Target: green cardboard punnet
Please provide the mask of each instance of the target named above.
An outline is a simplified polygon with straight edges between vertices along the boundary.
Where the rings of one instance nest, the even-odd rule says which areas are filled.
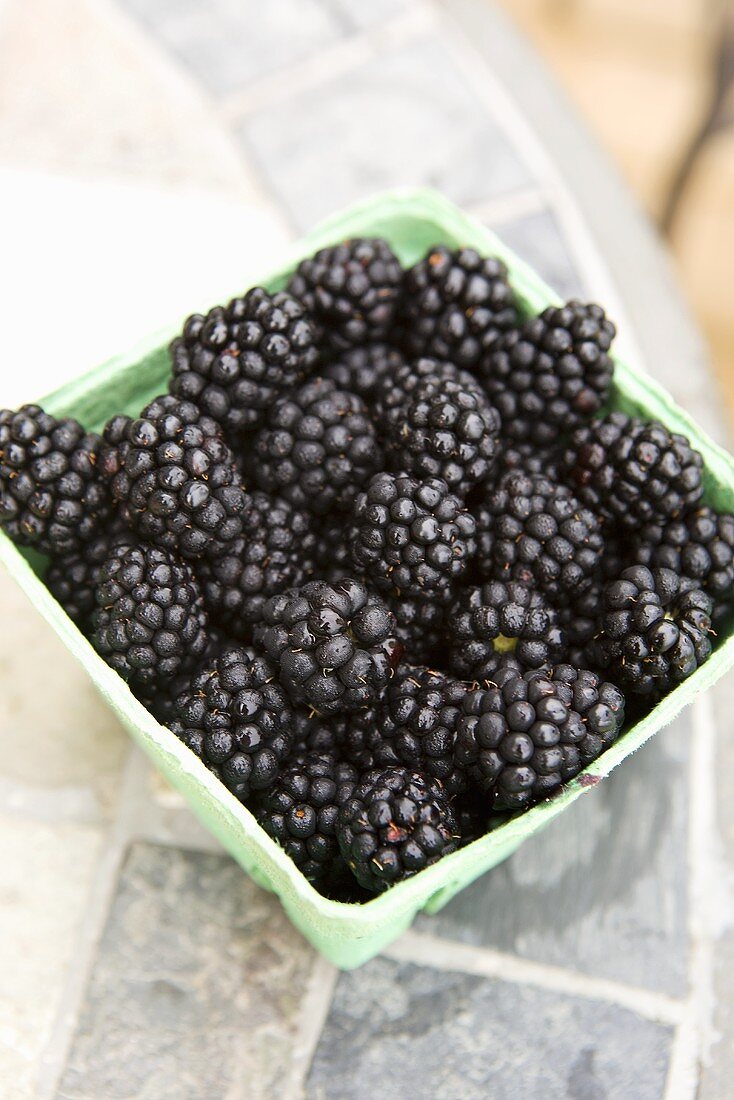
[[[668,724],[697,694],[712,685],[734,662],[734,636],[721,637],[712,658],[555,797],[512,819],[480,839],[365,904],[345,904],[327,900],[317,892],[235,798],[171,732],[159,725],[132,695],[123,681],[101,660],[44,586],[37,572],[42,564],[36,556],[20,551],[0,533],[0,559],[81,664],[128,731],[232,856],[258,884],[276,893],[291,920],[317,949],[339,967],[352,968],[368,960],[409,927],[418,911],[435,912],[468,884],[512,854],[524,840],[540,830],[582,795],[593,798],[593,787],[649,738]],[[528,315],[560,300],[537,275],[486,228],[434,192],[412,190],[383,193],[327,220],[286,254],[276,271],[264,274],[260,282],[271,290],[283,286],[296,263],[322,246],[354,236],[385,236],[405,265],[413,264],[432,244],[467,245],[505,260],[522,310]],[[135,413],[150,399],[166,389],[167,347],[174,330],[160,333],[40,401],[51,413],[75,416],[89,428],[99,428],[111,414],[123,411]],[[656,418],[688,436],[705,457],[706,500],[720,510],[734,511],[734,459],[712,442],[656,382],[616,360],[614,406],[647,418]]]

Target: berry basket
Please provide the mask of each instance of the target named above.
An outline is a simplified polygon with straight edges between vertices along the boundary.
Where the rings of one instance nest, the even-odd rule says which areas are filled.
[[[292,921],[316,948],[340,967],[350,968],[367,961],[409,926],[418,912],[435,913],[460,890],[513,853],[526,838],[536,833],[669,722],[701,691],[712,685],[734,662],[734,636],[721,637],[712,658],[555,796],[508,821],[481,838],[366,903],[346,905],[322,897],[234,796],[174,734],[160,725],[133,696],[124,682],[93,650],[40,580],[42,558],[30,551],[20,551],[0,533],[0,559],[83,666],[129,732],[227,850],[261,886],[276,893]],[[504,259],[522,311],[530,315],[559,300],[540,278],[484,227],[438,195],[423,191],[385,193],[331,218],[298,244],[274,273],[265,274],[261,283],[269,289],[280,288],[299,261],[325,245],[354,236],[385,236],[404,265],[415,263],[432,244],[467,245]],[[110,415],[122,410],[133,414],[164,388],[168,369],[167,346],[174,331],[161,333],[41,400],[50,413],[77,417],[86,427],[99,429]],[[655,382],[617,360],[612,405],[627,412],[663,421],[671,430],[685,433],[704,456],[706,501],[721,510],[734,511],[734,459],[715,445]]]

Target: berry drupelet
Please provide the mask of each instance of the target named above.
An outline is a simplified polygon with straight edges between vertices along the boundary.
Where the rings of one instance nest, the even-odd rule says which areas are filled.
[[[358,710],[370,706],[384,691],[399,655],[394,633],[394,621],[387,607],[359,581],[346,578],[332,584],[314,581],[267,600],[263,612],[263,621],[255,627],[255,637],[278,666],[280,680],[294,703],[309,706],[321,715]]]
[[[106,529],[79,548],[51,559],[43,579],[51,592],[72,620],[86,633],[90,626],[91,615],[96,606],[95,594],[102,568],[113,550],[121,546],[130,547],[137,543],[137,537],[117,519]]]
[[[478,544],[477,561],[481,575],[489,579],[518,580],[543,592],[552,603],[570,594],[580,592],[592,579],[602,556],[604,544],[599,521],[591,510],[583,506],[568,488],[540,475],[528,475],[520,471],[505,474],[493,489],[488,490],[476,511]]]
[[[682,435],[672,433],[658,421],[644,422],[620,412],[613,412],[604,418],[577,429],[573,434],[565,453],[563,463],[565,476],[586,505],[631,531],[646,523],[663,523],[680,516],[699,502],[703,491],[702,476],[703,464],[701,456]]]
[[[492,811],[524,809],[553,793],[561,784],[569,781],[614,742],[620,733],[624,718],[624,696],[613,684],[603,682],[592,672],[562,664],[551,672],[541,670],[519,673],[510,665],[498,671],[493,685],[466,693],[457,725],[456,755],[458,764],[465,768],[471,781],[483,792]]]
[[[318,378],[274,404],[269,413],[266,424],[255,437],[253,460],[255,482],[265,491],[283,497],[295,506],[322,516],[334,508],[348,508],[362,485],[381,465],[382,455],[366,406],[356,395],[338,389],[332,380]]]
[[[220,426],[210,417],[202,414],[194,403],[167,394],[152,401],[135,420],[121,415],[108,422],[104,434],[106,445],[102,455],[102,467],[123,520],[144,540],[190,559],[219,555],[242,534],[242,514],[248,501],[239,480],[232,453],[222,437]]]
[[[198,567],[198,575],[207,608],[213,621],[239,641],[250,642],[254,624],[261,620],[263,605],[269,597],[304,582],[307,577],[307,562],[315,543],[310,514],[294,508],[287,502],[256,490],[250,495],[242,515],[243,533],[216,559],[202,561]]]
[[[129,546],[123,543],[112,549],[110,555],[100,570],[95,594],[96,608],[92,616],[92,642],[98,653],[135,689],[154,689],[182,672],[191,671],[206,650],[208,639],[208,622],[199,586],[189,565],[165,550],[144,544]]]
[[[445,664],[447,645],[445,639],[445,602],[430,591],[420,596],[402,596],[386,597],[387,604],[395,619],[395,635],[403,653],[415,664]]]
[[[243,296],[234,299],[225,307],[216,306],[205,316],[196,313],[187,319],[181,335],[169,347],[172,365],[171,392],[181,399],[197,404],[203,412],[215,419],[233,438],[261,423],[267,410],[278,395],[303,381],[314,369],[318,361],[314,329],[302,305],[286,291],[272,294],[256,286]]]
[[[461,368],[474,369],[500,336],[517,323],[517,312],[505,265],[497,258],[480,256],[474,249],[464,248],[453,251],[444,246],[436,246],[423,259],[406,273],[401,322],[406,350],[412,356],[431,356],[448,360]]]
[[[374,476],[357,498],[349,541],[354,568],[384,593],[400,596],[427,596],[440,601],[449,597],[451,585],[465,573],[476,548],[474,519],[444,481],[435,477],[420,481],[408,475],[381,473]]]
[[[109,491],[97,468],[102,439],[94,433],[88,433],[74,418],[57,419],[36,405],[24,405],[18,411],[0,409],[0,526],[17,545],[31,546],[49,556],[78,551],[98,533],[110,514]]]
[[[365,773],[340,810],[337,835],[342,855],[360,884],[373,893],[380,893],[398,881],[408,878],[457,849],[458,828],[451,806],[440,784],[428,777],[404,768],[391,768],[386,770],[374,769]]]
[[[451,671],[465,680],[483,680],[492,678],[507,654],[512,654],[523,670],[536,669],[563,656],[565,641],[563,633],[556,624],[556,614],[536,591],[519,582],[491,581],[479,587],[468,588],[460,596],[447,615]]]
[[[309,752],[295,754],[288,759],[275,783],[256,799],[255,814],[261,826],[285,851],[308,880],[315,884],[338,877],[346,869],[336,838],[336,830],[340,808],[351,794],[357,782],[357,772],[351,765],[328,753]]]
[[[292,713],[286,694],[277,681],[276,669],[268,659],[249,648],[227,645],[217,651],[203,666],[175,701],[170,728],[242,802],[254,793],[269,788],[276,780],[292,744]]]
[[[677,574],[666,568],[651,570],[644,566],[633,566],[623,571],[619,579],[609,583],[604,590],[600,630],[591,646],[595,662],[626,691],[655,701],[693,674],[709,657],[712,651],[711,634],[712,600],[702,590],[688,587]]]
[[[393,469],[422,478],[442,478],[459,496],[465,496],[473,485],[484,480],[490,472],[497,452],[500,423],[498,414],[476,384],[464,385],[463,381],[447,379],[440,382],[425,382],[414,390],[402,412],[402,419],[391,431],[387,447],[388,458]]]
[[[288,290],[303,303],[316,324],[323,347],[335,352],[384,339],[392,326],[402,289],[403,271],[397,258],[386,241],[380,238],[358,238],[319,250],[313,257],[301,261],[288,284]]]
[[[372,409],[378,433],[382,437],[388,437],[396,432],[405,419],[405,410],[414,391],[420,387],[440,385],[444,381],[459,382],[466,389],[476,388],[482,392],[475,377],[466,371],[462,371],[449,362],[429,357],[424,357],[411,361],[406,361],[393,372],[387,373],[381,377],[377,386]]]
[[[559,437],[597,413],[608,398],[613,372],[613,363],[608,353],[616,330],[598,305],[571,301],[561,307],[551,307],[502,336],[497,342],[479,372],[486,391],[501,417],[504,437],[516,444],[528,443],[545,448],[557,442]]]

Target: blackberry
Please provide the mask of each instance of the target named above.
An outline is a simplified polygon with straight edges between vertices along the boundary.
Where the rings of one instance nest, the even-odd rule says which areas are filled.
[[[255,638],[278,665],[280,680],[295,703],[308,705],[321,714],[358,710],[372,704],[383,692],[398,656],[392,616],[383,603],[369,592],[365,585],[353,579],[343,579],[332,585],[315,580],[266,601],[262,622],[255,627]]]
[[[144,544],[132,546],[122,544],[112,549],[108,558],[100,570],[95,594],[96,608],[92,616],[92,641],[97,652],[135,689],[152,688],[193,667],[205,651],[208,639],[206,614],[199,586],[188,564],[175,558],[170,552]]]
[[[574,593],[558,608],[558,624],[562,628],[568,648],[568,661],[573,664],[578,663],[572,656],[584,657],[580,662],[585,668],[592,657],[585,649],[598,631],[603,607],[603,592],[609,581],[617,578],[625,567],[633,563],[631,548],[626,540],[620,538],[611,532],[607,532],[601,557],[592,581],[578,593]]]
[[[392,432],[388,444],[388,456],[393,468],[421,478],[442,478],[454,492],[464,496],[473,485],[485,479],[491,468],[498,449],[499,416],[476,385],[465,386],[462,381],[447,379],[439,383],[425,382],[415,389],[403,411],[403,420]]]
[[[655,701],[691,675],[708,659],[712,651],[711,628],[712,600],[702,590],[689,588],[677,574],[666,568],[651,570],[644,566],[632,566],[622,572],[618,580],[610,582],[604,590],[600,630],[593,644],[594,660],[626,691]]]
[[[89,629],[92,614],[96,606],[95,593],[102,568],[113,550],[120,546],[129,547],[137,543],[136,536],[118,521],[79,548],[51,559],[44,576],[46,586],[72,620],[86,633]]]
[[[402,314],[402,324],[406,349],[413,356],[427,355],[448,360],[462,368],[473,369],[503,333],[517,324],[517,312],[505,265],[497,258],[480,256],[476,251],[466,248],[451,250],[444,246],[436,246],[406,274]]]
[[[408,878],[457,849],[458,828],[451,806],[440,784],[426,776],[404,768],[392,768],[384,770],[374,769],[365,774],[340,810],[337,832],[338,842],[343,856],[360,884],[373,893],[380,893],[396,882]]]
[[[341,737],[345,721],[345,716],[323,716],[298,708],[293,711],[293,720],[292,724],[294,753],[326,753],[342,760]]]
[[[305,563],[315,544],[315,538],[308,513],[295,509],[285,501],[272,498],[261,492],[248,493],[248,502],[242,514],[243,535],[237,538],[219,558],[199,564],[198,574],[207,608],[213,620],[234,638],[247,642],[251,640],[253,625],[261,620],[263,605],[270,596],[304,582],[307,575]]]
[[[398,349],[387,343],[377,342],[352,348],[340,354],[338,358],[324,367],[323,376],[332,380],[338,388],[355,394],[363,400],[370,407],[385,386],[389,386],[391,379],[405,367],[404,358]]]
[[[522,583],[491,581],[479,587],[468,588],[459,598],[447,615],[447,635],[450,639],[450,666],[453,673],[466,680],[491,679],[507,654],[512,653],[524,670],[538,668],[561,658],[565,642],[563,634],[557,625],[555,612],[547,606],[539,594]]]
[[[16,411],[0,409],[0,526],[17,545],[32,546],[45,555],[58,555],[78,551],[95,536],[109,515],[109,494],[97,468],[101,441],[97,434],[87,432],[74,418],[57,419],[38,406],[27,404]]]
[[[476,512],[478,540],[477,562],[481,574],[488,579],[518,580],[531,587],[538,587],[552,603],[579,591],[591,581],[603,553],[603,541],[599,521],[591,510],[584,507],[567,487],[553,482],[541,475],[530,475],[517,471],[503,475],[495,488],[488,490]]]
[[[330,583],[350,574],[353,568],[350,550],[346,537],[347,531],[341,516],[328,516],[322,517],[313,517],[313,538],[309,539],[304,562],[304,569],[309,579],[324,580]]]
[[[221,436],[221,429],[211,417],[202,414],[193,403],[168,395],[157,398],[146,407],[137,419],[119,415],[108,422],[104,434],[107,445],[102,455],[102,465],[123,519],[142,539],[191,559],[220,554],[242,534],[242,515],[247,501],[231,452]]]
[[[428,357],[424,357],[411,361],[406,361],[393,372],[382,376],[378,384],[373,407],[373,415],[380,435],[389,436],[399,429],[405,418],[405,410],[414,391],[422,385],[438,386],[445,381],[460,382],[466,388],[476,388],[478,392],[482,392],[476,379],[466,371],[461,371],[451,363]]]
[[[682,435],[673,434],[661,423],[640,421],[620,412],[613,412],[601,420],[595,420],[574,432],[564,456],[565,474],[582,501],[601,515],[611,518],[626,529],[636,529],[642,524],[664,522],[680,517],[702,497],[702,458]]]
[[[599,305],[571,301],[560,307],[550,307],[499,338],[479,372],[486,391],[501,417],[503,437],[516,444],[531,443],[537,447],[549,447],[564,434],[596,414],[608,398],[613,372],[613,363],[608,353],[616,331]]]
[[[542,474],[549,480],[557,482],[562,480],[560,472],[561,452],[555,448],[536,448],[533,444],[521,443],[509,445],[506,439],[500,439],[495,468],[495,476],[497,480],[505,473],[513,471],[518,471],[528,474]]]
[[[434,478],[421,481],[407,475],[380,473],[375,474],[355,502],[354,521],[349,540],[354,567],[381,591],[394,595],[425,596],[428,592],[436,600],[448,598],[451,584],[465,573],[476,548],[474,519],[442,479]]]
[[[320,337],[325,347],[338,351],[385,339],[392,325],[402,289],[403,273],[401,265],[386,241],[380,238],[368,239],[358,238],[321,249],[311,258],[303,260],[289,280],[288,290],[303,303],[320,330]]]
[[[242,297],[235,298],[226,307],[216,306],[205,316],[195,313],[185,322],[182,334],[170,346],[172,368],[171,393],[183,400],[192,402],[234,436],[258,426],[277,396],[300,383],[312,372],[318,361],[314,329],[301,304],[287,292],[271,294],[257,286]]]
[[[653,568],[667,568],[708,594],[714,602],[714,619],[718,620],[726,615],[730,609],[734,592],[734,515],[717,513],[708,506],[703,505],[685,514],[680,520],[663,525],[649,525],[642,529],[636,541],[637,561]]]
[[[256,800],[255,815],[261,826],[285,851],[308,880],[315,884],[337,876],[345,865],[335,836],[339,810],[351,794],[357,781],[357,772],[351,765],[325,753],[298,753],[289,758],[274,784]]]
[[[467,770],[470,779],[483,793],[491,810],[521,810],[549,796],[596,758],[618,738],[624,719],[624,696],[613,684],[603,682],[592,672],[561,664],[552,672],[537,670],[519,674],[510,667],[500,670],[493,685],[470,692],[464,698],[457,726],[456,761]]]
[[[275,782],[292,745],[292,713],[286,694],[277,682],[275,667],[267,658],[250,648],[228,645],[214,654],[175,701],[170,728],[242,802],[255,792],[265,790]]]
[[[366,406],[356,395],[337,389],[332,380],[317,378],[288,397],[281,398],[271,409],[266,424],[254,439],[254,475],[259,486],[269,492],[283,497],[295,506],[322,515],[335,508],[348,508],[363,484],[381,466],[382,456]]]
[[[382,756],[377,752],[375,764],[386,763],[385,751],[393,753],[399,762],[441,782],[448,795],[455,795],[466,787],[466,778],[462,770],[457,768],[454,753],[457,722],[462,701],[468,686],[451,676],[428,668],[402,665],[398,669],[377,712],[377,725],[380,738],[383,743]]]
[[[428,592],[418,596],[399,596],[387,598],[387,604],[395,619],[395,635],[404,653],[413,664],[445,663],[445,608],[442,601],[436,598],[434,593]]]

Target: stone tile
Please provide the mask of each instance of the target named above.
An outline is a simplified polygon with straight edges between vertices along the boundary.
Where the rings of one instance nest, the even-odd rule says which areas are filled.
[[[277,1096],[292,1059],[295,1023],[314,956],[289,923],[275,900],[261,891],[226,857],[137,843],[129,849],[89,985],[79,1024],[58,1094],[60,1100],[199,1100],[203,1097],[256,1100]]]
[[[247,202],[258,195],[240,151],[200,94],[141,34],[138,27],[108,4],[97,5],[86,0],[25,0],[6,5],[0,29],[0,163],[5,166],[100,179],[131,180],[224,194]]]
[[[365,1100],[376,1095],[388,1100],[402,1100],[405,1096],[460,1097],[464,1100],[517,1100],[540,1095],[546,1100],[654,1100],[662,1096],[671,1037],[668,1030],[619,1007],[457,973],[439,971],[379,959],[357,971],[340,976],[331,1012],[314,1059],[307,1090],[308,1100]]]
[[[3,946],[0,970],[0,1095],[13,1100],[30,1100],[34,1095],[43,1051],[51,1035],[67,975],[74,960],[74,950],[101,849],[102,830],[89,826],[66,823],[49,825],[0,813],[0,942]],[[6,1093],[2,1087],[12,1081],[14,1091]]]
[[[437,38],[429,37],[383,52],[356,69],[257,113],[243,124],[242,131],[247,145],[297,225],[304,228],[332,211],[380,189],[402,185],[429,185],[441,190],[458,203],[465,204],[512,191],[529,183],[529,174],[510,143],[482,105],[442,43]]]
[[[686,774],[690,721],[685,715],[630,758],[590,794],[578,800],[540,834],[526,841],[514,856],[469,887],[434,917],[420,917],[416,927],[432,934],[515,953],[521,956],[677,996],[686,993],[687,929],[686,845],[688,804]]]
[[[86,821],[108,820],[116,806],[121,765],[129,743],[117,719],[91,685],[86,674],[6,572],[0,572],[0,606],[3,622],[12,623],[12,631],[0,632],[0,678],[4,700],[0,713],[0,740],[4,748],[0,762],[0,808],[22,815],[52,821],[62,818]]]
[[[584,295],[583,280],[572,259],[557,220],[551,210],[542,210],[507,222],[489,225],[506,244],[537,271],[546,282],[564,299]]]
[[[340,35],[339,20],[332,15],[327,4],[312,0],[213,0],[203,5],[198,0],[121,0],[122,5],[140,20],[145,29],[161,42],[206,87],[217,94],[230,92],[272,71],[283,69],[334,42]]]

